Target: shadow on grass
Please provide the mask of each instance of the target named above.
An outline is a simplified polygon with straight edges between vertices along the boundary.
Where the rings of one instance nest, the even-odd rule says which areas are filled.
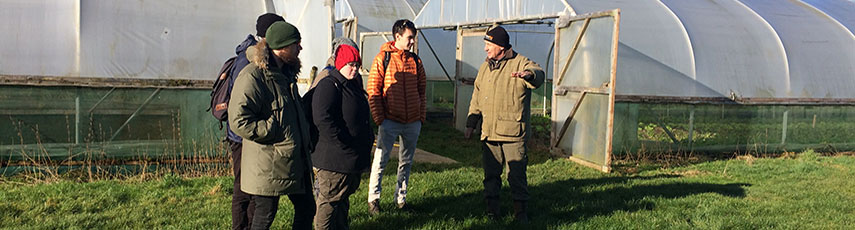
[[[397,229],[446,228],[489,229],[519,228],[532,229],[545,229],[576,222],[599,216],[607,216],[619,211],[631,212],[656,209],[656,203],[645,198],[654,198],[677,199],[698,194],[713,193],[729,197],[745,197],[744,187],[751,184],[717,184],[667,181],[668,178],[675,178],[679,176],[667,175],[645,177],[614,177],[565,180],[530,186],[531,200],[528,207],[530,220],[529,226],[519,226],[512,222],[512,207],[507,186],[502,188],[502,209],[503,218],[498,221],[489,221],[484,215],[485,206],[482,193],[467,193],[456,196],[443,196],[417,200],[410,204],[413,210],[408,213],[397,211],[389,211],[364,223],[352,226],[355,229],[384,229],[394,225]],[[629,185],[625,182],[656,179],[667,179],[658,184]],[[617,185],[607,189],[595,189],[607,185]]]

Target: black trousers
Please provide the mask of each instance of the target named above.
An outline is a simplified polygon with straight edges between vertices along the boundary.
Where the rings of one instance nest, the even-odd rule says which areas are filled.
[[[303,194],[293,194],[287,195],[294,206],[294,213],[292,225],[292,229],[297,230],[311,230],[315,211],[315,203],[311,191]],[[252,195],[255,203],[255,213],[252,220],[251,229],[265,230],[270,228],[275,218],[278,209],[280,196],[260,196]]]
[[[250,223],[253,218],[253,216],[255,205],[250,194],[244,193],[240,188],[241,163],[242,143],[229,141],[229,146],[232,153],[233,167],[233,171],[235,178],[233,188],[232,204],[231,208],[232,212],[232,230],[242,230],[250,228]]]

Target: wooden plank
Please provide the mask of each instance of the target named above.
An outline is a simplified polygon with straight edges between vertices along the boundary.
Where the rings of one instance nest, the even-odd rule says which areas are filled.
[[[626,95],[616,95],[616,102],[629,102],[655,104],[671,104],[675,103],[684,104],[732,104],[755,105],[855,105],[855,98],[741,98],[734,100],[727,97],[689,97],[667,96]]]
[[[75,114],[75,109],[0,109],[0,115],[71,115]],[[99,109],[92,112],[92,114],[97,115],[128,115],[133,113],[134,109]],[[139,114],[142,115],[171,115],[176,114],[177,108],[175,109],[166,109],[162,110],[156,109],[147,109]]]
[[[615,9],[609,13],[614,17],[614,21],[611,59],[610,78],[608,86],[608,94],[609,98],[606,136],[605,157],[603,168],[604,173],[609,171],[612,157],[614,132],[614,122],[616,87],[616,77],[618,54],[619,37],[620,27],[620,9]]]
[[[82,77],[64,77],[42,76],[20,75],[0,75],[0,85],[38,86],[71,86],[101,88],[106,88],[110,87],[119,88],[153,88],[176,89],[211,89],[215,81],[211,80],[166,79],[143,79],[121,78],[104,78]],[[297,82],[300,84],[308,84],[310,79],[304,78],[298,78]]]
[[[599,170],[605,173],[610,173],[611,169],[612,168],[608,165],[601,165],[588,161],[578,158],[571,156],[566,159],[568,159],[572,161],[581,165]]]
[[[576,38],[576,39],[568,55],[567,61],[564,64],[561,71],[559,72],[557,83],[557,85],[561,85],[561,81],[562,82],[572,60],[584,34],[585,34],[588,27],[590,23],[591,18],[586,18],[584,22],[583,26],[580,31]],[[552,76],[555,77],[557,76]]]
[[[106,87],[129,88],[156,88],[179,89],[210,89],[215,81],[211,80],[199,80],[177,79],[143,79],[121,78],[73,77],[38,76],[30,75],[0,75],[0,85],[15,85],[38,86],[69,86],[92,87]]]
[[[556,137],[557,139],[552,143],[554,143],[552,147],[558,147],[558,146],[566,133],[570,123],[575,115],[576,112],[580,106],[587,93],[588,92],[582,92],[579,98],[574,105],[571,110],[569,114],[565,120],[557,136]]]
[[[556,86],[554,89],[553,95],[558,96],[564,96],[569,92],[585,92],[593,94],[597,94],[608,95],[610,94],[610,90],[608,87],[604,88],[597,88],[577,86]]]

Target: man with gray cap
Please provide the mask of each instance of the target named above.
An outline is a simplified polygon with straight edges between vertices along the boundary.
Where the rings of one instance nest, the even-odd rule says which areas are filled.
[[[235,178],[233,186],[232,207],[232,229],[236,230],[243,229],[249,229],[254,210],[254,203],[251,198],[251,195],[242,192],[240,188],[241,162],[242,138],[233,132],[227,122],[227,138],[232,155],[232,165]],[[256,35],[249,34],[244,41],[235,48],[236,57],[233,70],[229,75],[229,90],[233,89],[234,81],[240,72],[249,62],[246,53],[247,49],[253,46],[265,37],[266,31],[271,24],[277,21],[285,21],[282,17],[273,13],[265,13],[258,17],[256,23]]]
[[[484,38],[487,57],[485,61],[480,67],[474,85],[464,137],[469,138],[477,124],[481,122],[482,159],[485,177],[483,181],[487,206],[487,215],[494,219],[499,218],[499,193],[501,186],[501,175],[504,167],[508,168],[508,181],[511,189],[514,211],[514,220],[527,223],[526,203],[529,199],[526,171],[527,163],[527,149],[526,142],[530,134],[530,111],[531,91],[540,87],[544,81],[544,72],[539,65],[512,50],[508,34],[502,26],[495,26],[488,29]]]
[[[266,30],[266,38],[248,50],[246,54],[250,62],[239,74],[235,81],[230,100],[228,111],[229,124],[232,130],[243,139],[241,169],[241,191],[252,195],[255,207],[251,225],[252,229],[269,229],[277,212],[280,196],[287,195],[294,206],[292,229],[311,229],[315,210],[315,204],[312,194],[310,146],[308,124],[297,87],[297,75],[300,71],[301,63],[298,56],[302,48],[300,44],[301,37],[296,27],[284,21],[276,21]]]

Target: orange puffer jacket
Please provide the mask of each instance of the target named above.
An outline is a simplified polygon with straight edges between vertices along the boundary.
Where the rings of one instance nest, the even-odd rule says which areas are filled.
[[[381,50],[375,58],[371,67],[367,87],[371,112],[375,123],[379,126],[386,118],[403,123],[408,123],[425,120],[426,106],[425,90],[426,84],[425,71],[420,59],[414,53],[394,48],[394,40],[382,45]],[[386,52],[390,52],[389,66],[384,70],[383,61]]]

